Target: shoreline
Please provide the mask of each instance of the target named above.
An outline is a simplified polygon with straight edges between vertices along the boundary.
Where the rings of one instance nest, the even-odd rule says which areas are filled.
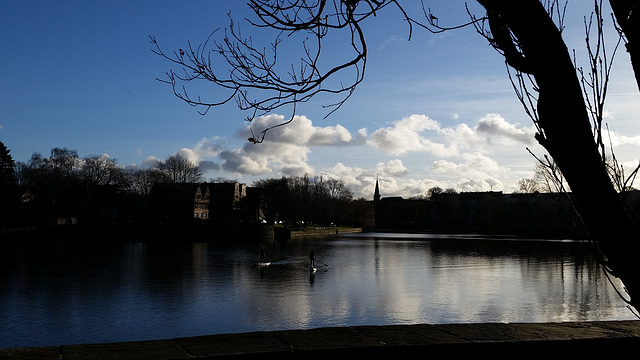
[[[446,351],[447,356],[455,355],[484,354],[499,358],[512,358],[515,350],[521,354],[550,356],[549,351],[561,351],[571,355],[591,355],[610,352],[635,351],[640,343],[640,320],[546,323],[492,323],[431,325],[427,324],[405,325],[336,327],[301,330],[286,330],[198,336],[160,340],[39,347],[0,348],[0,359],[15,360],[40,359],[44,360],[87,359],[204,359],[255,358],[267,356],[277,356],[281,358],[297,358],[301,357],[324,358],[334,355],[352,355],[367,356],[380,355],[399,356],[416,355],[417,351]]]
[[[242,226],[233,224],[198,223],[138,223],[134,224],[109,224],[48,226],[0,227],[0,235],[7,240],[84,240],[91,238],[102,240],[113,239],[117,241],[127,241],[131,239],[138,241],[179,241],[221,241],[243,239],[254,236],[258,239],[269,239],[284,240],[360,233],[366,235],[391,236],[395,234],[402,234],[444,236],[469,237],[476,237],[499,240],[504,239],[565,241],[585,241],[585,239],[559,236],[553,237],[522,233],[491,233],[462,231],[458,232],[448,232],[436,230],[398,229],[365,229],[358,227],[332,227],[286,228],[260,224],[246,224]]]

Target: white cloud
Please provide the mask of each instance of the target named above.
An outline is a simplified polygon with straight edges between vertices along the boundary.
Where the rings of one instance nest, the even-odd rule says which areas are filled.
[[[274,170],[268,166],[268,161],[266,158],[254,157],[246,155],[242,148],[233,150],[220,152],[219,156],[222,161],[222,169],[228,172],[252,175],[263,175],[271,173]]]
[[[400,159],[391,160],[386,163],[378,163],[376,168],[378,173],[384,176],[402,177],[408,174],[408,170]]]
[[[623,166],[623,170],[624,169],[626,174],[629,174],[640,165],[640,160],[636,159],[634,159],[632,160],[623,162],[621,165]]]
[[[223,151],[223,147],[222,140],[220,137],[215,136],[211,138],[204,138],[193,148],[194,152],[198,154],[202,157],[212,157],[216,156]]]
[[[146,169],[155,167],[158,163],[162,161],[162,160],[154,156],[148,156],[148,157],[144,159],[141,165],[141,168]]]
[[[496,139],[503,142],[507,142],[511,141],[530,145],[535,142],[534,137],[535,131],[535,127],[525,128],[519,127],[506,121],[501,115],[493,113],[494,114],[487,114],[477,122],[475,129],[478,133],[488,135],[488,142]]]
[[[460,180],[456,185],[455,189],[462,192],[470,192],[485,191],[500,190],[501,185],[503,185],[498,179],[492,178],[484,179],[469,178]]]
[[[177,155],[185,159],[186,159],[193,164],[196,165],[200,163],[201,159],[200,155],[195,151],[191,149],[185,148],[181,148],[183,149],[178,150],[175,155]]]
[[[610,143],[614,146],[631,145],[640,146],[640,135],[628,136],[620,134],[614,132],[610,132],[603,135],[606,139],[610,139]]]
[[[350,167],[338,162],[335,166],[327,170],[323,176],[340,178],[345,184],[349,188],[354,192],[354,197],[372,200],[374,192],[376,180],[378,180],[382,197],[400,196],[404,198],[420,195],[425,195],[428,189],[437,186],[445,187],[445,184],[432,179],[401,179],[393,174],[381,173],[376,174],[368,170],[358,167]],[[379,163],[378,166],[386,167],[389,164],[391,169],[397,169],[405,167],[399,162],[393,160],[387,163]]]
[[[458,151],[463,151],[466,149],[476,149],[481,146],[484,146],[487,142],[485,139],[481,138],[476,130],[470,127],[466,123],[461,123],[454,127],[441,129],[439,137],[445,140],[447,140],[454,144],[457,151],[454,155],[459,155]]]
[[[498,171],[499,167],[495,160],[492,159],[479,153],[473,153],[464,155],[465,162],[458,164],[444,160],[439,160],[434,162],[432,167],[434,171],[442,173],[450,174],[454,173],[459,174],[472,175],[480,172],[483,173],[492,173]]]
[[[338,162],[335,166],[328,170],[332,174],[334,174],[344,181],[346,185],[351,187],[358,186],[365,186],[369,185],[374,186],[375,182],[375,174],[362,168],[358,167],[351,167],[347,166],[340,162]]]
[[[376,175],[370,171],[359,167],[349,167],[339,161],[335,166],[327,170],[323,175],[329,177],[336,177],[342,180],[345,184],[345,186],[352,190],[356,198],[372,199],[375,187]]]
[[[415,114],[395,122],[389,127],[379,129],[372,133],[370,140],[371,145],[391,155],[402,155],[412,152],[424,152],[440,157],[448,157],[459,156],[469,149],[476,149],[480,146],[499,145],[510,145],[516,143],[527,145],[533,145],[535,131],[533,127],[527,128],[519,127],[506,121],[503,117],[497,114],[489,114],[480,119],[473,128],[464,123],[451,127],[443,127],[437,122],[425,115],[415,115]]]
[[[431,119],[425,115],[411,115],[400,120],[393,122],[393,126],[379,129],[372,133],[370,137],[370,144],[389,154],[396,155],[400,155],[412,152],[428,152],[440,156],[449,156],[453,155],[457,152],[454,146],[447,145],[429,140],[422,133],[428,131],[439,133],[441,132],[439,123]]]
[[[459,191],[483,191],[500,189],[504,190],[503,182],[498,179],[507,176],[509,169],[501,167],[496,161],[486,156],[479,153],[464,154],[464,162],[458,163],[445,160],[438,160],[433,163],[432,168],[434,174],[438,175],[447,182],[455,184],[454,188]]]
[[[342,125],[319,127],[313,125],[312,121],[304,116],[296,116],[293,121],[283,126],[276,125],[284,124],[287,120],[283,115],[268,115],[256,118],[239,132],[239,137],[244,140],[259,134],[265,129],[276,126],[268,131],[263,142],[259,144],[254,144],[247,141],[241,148],[219,152],[218,156],[222,161],[222,168],[230,172],[255,176],[260,175],[276,176],[315,175],[316,169],[308,163],[308,157],[312,147],[341,146],[352,146],[366,144],[367,129],[362,129],[354,136]],[[213,148],[218,151],[218,146]]]
[[[290,123],[269,130],[263,143],[253,144],[245,139],[260,133],[263,129],[287,122],[283,115],[260,116],[237,133],[242,142],[241,146],[229,149],[229,143],[218,137],[204,138],[191,149],[180,149],[180,153],[199,163],[203,170],[220,170],[230,174],[222,176],[263,178],[286,176],[317,175],[339,178],[353,191],[356,197],[371,198],[377,177],[386,195],[408,197],[425,194],[429,188],[436,186],[464,191],[507,190],[526,165],[516,172],[499,163],[497,155],[511,155],[509,146],[521,146],[523,155],[528,156],[523,147],[533,142],[533,128],[524,128],[510,123],[499,114],[488,114],[471,125],[463,123],[445,126],[425,115],[415,114],[393,122],[387,127],[377,128],[369,137],[367,128],[359,129],[356,133],[352,133],[342,125],[319,127],[305,116],[298,116]],[[340,157],[319,172],[310,161],[310,154],[315,150],[320,157],[333,152],[342,155],[344,146],[349,146],[350,164]],[[365,164],[356,153],[369,155],[371,148],[383,151],[378,157],[381,161]],[[424,165],[432,161],[432,166],[425,171]],[[389,159],[384,159],[389,155],[395,156]]]
[[[322,127],[313,126],[312,121],[304,116],[296,116],[293,120],[285,125],[276,127],[268,131],[265,137],[265,142],[274,142],[279,143],[294,144],[302,146],[329,146],[360,145],[365,142],[366,130],[359,131],[357,136],[353,137],[349,131],[341,125]],[[245,139],[259,134],[265,129],[273,127],[288,122],[283,115],[268,115],[256,118],[248,125],[242,129],[241,136]]]
[[[400,196],[404,198],[408,198],[414,196],[424,196],[427,194],[428,190],[434,187],[442,187],[446,185],[432,179],[408,179],[408,180],[399,182],[395,179],[384,179],[381,182],[381,193],[382,197],[391,196]]]
[[[221,167],[226,171],[238,174],[254,176],[288,176],[313,175],[317,172],[314,167],[308,164],[308,157],[312,146],[350,146],[364,144],[366,139],[366,129],[361,129],[355,137],[344,127],[340,125],[323,127],[313,126],[312,121],[303,116],[296,116],[293,121],[283,126],[277,126],[286,122],[285,116],[280,115],[269,115],[256,118],[239,132],[239,137],[244,140],[258,135],[265,129],[276,126],[268,131],[263,142],[259,144],[254,144],[246,141],[242,147],[231,150],[221,150],[217,143],[208,143],[207,149],[213,150],[208,154],[216,156],[221,159]],[[202,141],[199,145],[203,145]]]

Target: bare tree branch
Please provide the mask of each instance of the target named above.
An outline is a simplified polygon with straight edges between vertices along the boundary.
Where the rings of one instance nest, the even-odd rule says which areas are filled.
[[[337,100],[324,106],[328,111],[327,117],[340,108],[352,95],[358,85],[364,80],[368,54],[362,23],[387,8],[394,8],[401,13],[409,27],[409,40],[415,25],[434,33],[469,25],[476,20],[452,27],[439,26],[437,17],[422,4],[422,22],[410,17],[403,6],[397,0],[251,0],[247,3],[255,15],[255,19],[246,19],[249,26],[275,31],[275,40],[267,47],[257,47],[251,37],[244,36],[239,26],[228,13],[229,25],[225,30],[215,29],[203,43],[195,46],[189,42],[186,48],[171,52],[165,52],[155,37],[149,37],[156,53],[181,69],[166,72],[166,78],[159,80],[171,85],[175,95],[190,105],[200,108],[200,114],[206,114],[211,108],[235,101],[239,109],[251,112],[245,119],[250,122],[256,117],[286,107],[291,108],[291,116],[282,123],[262,130],[257,137],[254,133],[249,141],[259,143],[263,141],[267,131],[291,122],[295,115],[297,104],[307,102],[313,97],[322,94],[336,96]],[[215,84],[223,94],[216,98],[208,99],[192,95],[188,84],[203,81]],[[281,60],[278,55],[286,42],[293,42],[298,47],[302,44],[297,61]],[[323,42],[332,41],[343,46],[342,57],[323,56]],[[350,36],[338,35],[346,31]]]

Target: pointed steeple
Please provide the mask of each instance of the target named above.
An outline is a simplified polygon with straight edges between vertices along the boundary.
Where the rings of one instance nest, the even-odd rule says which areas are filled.
[[[376,178],[376,183],[375,188],[373,201],[376,202],[378,202],[380,199],[380,194],[379,189],[378,178]]]

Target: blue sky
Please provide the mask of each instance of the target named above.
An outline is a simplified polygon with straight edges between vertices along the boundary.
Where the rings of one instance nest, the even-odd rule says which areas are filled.
[[[246,115],[232,104],[214,109],[204,116],[175,97],[167,85],[157,81],[172,65],[154,54],[148,36],[153,35],[168,52],[185,47],[188,40],[199,44],[216,28],[228,26],[227,11],[239,21],[251,15],[243,1],[6,1],[0,5],[0,140],[9,148],[15,161],[27,161],[35,151],[47,156],[54,146],[77,150],[80,156],[107,154],[121,165],[142,167],[154,159],[163,159],[180,151],[207,169],[206,178],[224,177],[251,184],[254,179],[306,174],[339,177],[359,196],[371,198],[376,177],[380,179],[382,196],[419,196],[434,186],[465,191],[516,191],[518,179],[532,177],[535,161],[525,148],[545,154],[533,141],[533,126],[515,97],[501,57],[471,28],[434,35],[416,28],[410,42],[408,28],[397,11],[387,11],[366,24],[369,57],[365,80],[344,107],[324,120],[327,110],[322,107],[334,99],[320,98],[300,106],[296,122],[268,133],[266,143],[255,145],[247,142]],[[630,166],[637,162],[640,129],[635,120],[640,101],[625,52],[618,52],[607,107],[607,120],[615,140],[617,157]],[[570,48],[582,51],[584,39],[583,18],[591,12],[591,0],[569,1],[566,36]],[[442,25],[463,23],[469,19],[462,0],[429,4]],[[256,128],[290,115],[285,109],[253,121]],[[269,36],[241,24],[244,33],[268,46]],[[217,95],[220,89],[205,86],[202,95]],[[481,8],[469,1],[471,10],[482,16]],[[288,60],[284,52],[279,59]]]

